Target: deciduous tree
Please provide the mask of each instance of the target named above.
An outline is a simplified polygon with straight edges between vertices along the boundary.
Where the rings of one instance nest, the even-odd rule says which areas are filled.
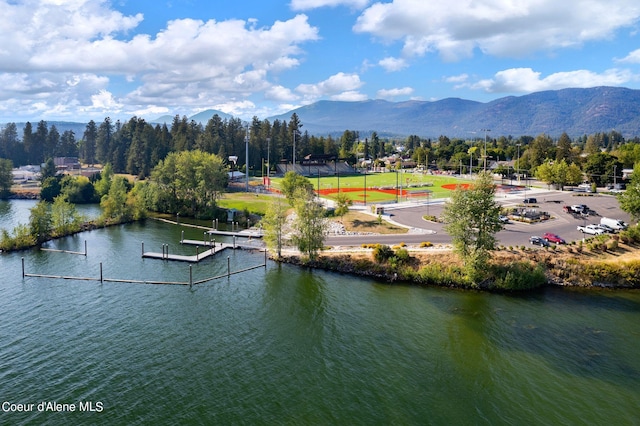
[[[293,237],[293,241],[297,246],[301,253],[305,254],[310,260],[316,260],[318,253],[324,246],[324,239],[327,223],[324,217],[324,209],[315,199],[314,195],[303,188],[299,188],[295,191],[294,198],[294,207],[297,215],[294,226],[295,230]]]
[[[626,191],[618,195],[618,198],[621,209],[628,213],[636,220],[640,220],[640,162],[636,163],[631,177],[631,181],[627,184]]]
[[[445,229],[451,235],[454,249],[463,259],[468,274],[475,282],[489,257],[489,251],[494,249],[496,242],[495,234],[504,227],[499,219],[500,207],[495,200],[495,186],[489,173],[481,172],[474,183],[467,189],[457,188],[452,194],[450,200],[446,203],[442,216],[446,224]]]
[[[264,237],[265,242],[270,250],[276,250],[277,258],[281,258],[281,252],[283,245],[283,228],[286,222],[286,216],[289,206],[285,199],[279,197],[273,199],[273,201],[268,205],[265,216],[262,220],[263,227],[265,232]]]

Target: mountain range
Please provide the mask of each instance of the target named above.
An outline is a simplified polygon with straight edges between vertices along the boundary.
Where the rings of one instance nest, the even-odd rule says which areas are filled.
[[[469,138],[484,135],[484,129],[490,129],[491,137],[528,135],[533,136],[543,133],[556,137],[565,132],[572,137],[615,130],[627,137],[640,136],[640,90],[614,87],[598,87],[583,89],[568,89],[538,92],[518,97],[513,96],[501,98],[485,103],[455,98],[449,98],[432,102],[422,101],[391,102],[380,100],[349,102],[320,101],[272,118],[272,119],[288,120],[294,111],[304,125],[303,129],[312,134],[332,134],[346,130],[358,130],[362,135],[375,131],[381,136],[402,136],[413,135],[436,138],[441,135],[452,137]]]
[[[536,136],[542,133],[555,137],[565,132],[573,138],[594,133],[616,131],[628,138],[640,135],[640,90],[616,87],[596,87],[537,92],[526,95],[504,97],[486,103],[456,98],[449,98],[436,101],[418,101],[392,102],[381,100],[372,100],[357,102],[321,101],[295,109],[283,114],[266,118],[272,122],[276,119],[289,122],[293,113],[297,114],[303,126],[301,130],[313,135],[340,135],[346,130],[357,130],[362,138],[374,131],[381,137],[405,137],[412,134],[427,138],[436,138],[442,135],[450,137],[467,138],[482,137],[489,128],[491,137],[508,136],[518,137],[523,135]],[[60,133],[68,129],[73,130],[77,139],[81,139],[86,123],[48,122],[49,126],[54,123]],[[188,118],[205,125],[214,114],[218,114],[223,120],[232,117],[220,111],[208,110]],[[170,126],[175,116],[167,115],[147,121],[154,123],[165,123]],[[21,132],[25,123],[15,123]]]

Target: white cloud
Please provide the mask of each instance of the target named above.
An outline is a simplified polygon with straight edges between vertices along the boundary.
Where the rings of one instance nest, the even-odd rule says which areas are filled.
[[[617,62],[626,63],[640,63],[640,48],[629,53],[625,58],[617,60]]]
[[[445,60],[455,60],[470,56],[476,48],[487,54],[499,56],[520,57],[539,50],[551,50],[579,45],[588,41],[608,38],[621,28],[634,25],[640,17],[640,4],[635,0],[612,0],[605,2],[597,0],[567,0],[560,2],[553,0],[538,0],[534,2],[514,2],[510,0],[461,0],[455,3],[455,8],[451,3],[419,0],[394,0],[388,3],[376,3],[367,8],[357,20],[354,28],[355,32],[368,33],[385,40],[403,42],[403,54],[408,55],[423,55],[428,52],[438,52]]]
[[[349,102],[362,101],[369,99],[366,95],[361,93],[357,91],[346,91],[332,96],[331,95],[330,99],[336,101],[345,101]]]
[[[108,111],[113,110],[118,111],[122,109],[123,105],[116,101],[112,93],[108,91],[103,89],[98,92],[98,93],[91,96],[92,103],[91,107],[99,111]]]
[[[392,99],[399,96],[406,96],[411,95],[414,91],[414,89],[410,87],[404,87],[402,88],[384,89],[377,91],[377,98],[384,99]]]
[[[386,70],[386,71],[391,72],[399,71],[408,67],[408,63],[404,59],[400,58],[388,57],[379,61],[378,64]]]
[[[334,96],[343,93],[353,93],[353,91],[361,87],[363,84],[357,74],[347,74],[340,72],[319,83],[313,84],[300,84],[295,90],[303,95],[307,98],[316,99],[325,96]]]
[[[282,102],[291,101],[299,99],[299,96],[295,94],[288,88],[279,85],[275,85],[265,91],[265,98],[271,100]]]
[[[543,78],[541,73],[528,68],[515,68],[498,72],[492,79],[488,79],[473,83],[464,83],[457,86],[458,89],[464,87],[483,90],[490,93],[527,93],[546,90],[557,90],[570,87],[581,88],[600,86],[616,86],[638,80],[640,76],[634,74],[627,70],[611,69],[599,74],[588,70],[580,70],[555,73]]]
[[[450,83],[454,83],[459,84],[464,82],[468,80],[469,79],[469,75],[465,73],[455,76],[450,76],[445,78],[444,81]]]
[[[247,100],[243,100],[237,101],[233,100],[231,101],[225,102],[214,106],[213,108],[231,115],[236,116],[245,116],[247,112],[255,111],[256,105],[252,102]]]
[[[36,100],[41,110],[68,114],[57,106],[64,102],[84,111],[97,111],[106,100],[101,90],[107,90],[110,77],[122,77],[128,84],[119,86],[118,101],[111,99],[113,107],[120,106],[123,111],[139,111],[157,107],[185,108],[222,103],[227,99],[246,97],[271,88],[270,75],[298,67],[304,54],[300,44],[318,39],[318,29],[310,25],[307,16],[302,14],[260,28],[254,19],[217,21],[213,20],[178,19],[167,22],[165,27],[155,34],[131,34],[143,20],[143,14],[127,16],[111,8],[111,2],[103,0],[0,0],[0,83],[0,101],[20,94],[31,111]],[[96,76],[90,85],[89,75]],[[109,88],[111,94],[117,90]]]
[[[369,2],[369,0],[292,0],[290,5],[292,10],[307,10],[325,7],[347,6],[353,8],[361,9],[366,6]]]

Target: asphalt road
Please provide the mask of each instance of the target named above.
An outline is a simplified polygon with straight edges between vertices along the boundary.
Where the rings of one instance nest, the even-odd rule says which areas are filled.
[[[611,217],[629,222],[631,217],[620,209],[616,198],[610,195],[580,196],[573,192],[534,190],[527,190],[526,197],[537,197],[538,204],[528,207],[541,211],[550,212],[552,219],[543,222],[531,224],[511,221],[497,235],[498,242],[504,246],[529,245],[529,237],[533,235],[541,236],[544,232],[553,232],[568,241],[581,240],[584,234],[577,230],[577,226],[599,222],[601,217]],[[428,222],[421,218],[425,215],[441,216],[444,202],[424,204],[408,204],[388,207],[385,216],[395,223],[412,228],[410,234],[376,235],[329,236],[325,242],[332,246],[358,246],[364,243],[379,243],[391,245],[400,243],[415,244],[426,241],[443,244],[451,243],[451,238],[443,229],[443,224]],[[585,204],[594,212],[586,218],[576,217],[563,211],[563,205]],[[505,196],[500,194],[496,199],[502,206],[523,206],[522,202],[526,195],[522,193]]]

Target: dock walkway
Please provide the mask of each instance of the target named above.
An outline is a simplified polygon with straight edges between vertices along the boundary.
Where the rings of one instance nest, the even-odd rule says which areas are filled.
[[[264,247],[252,244],[240,243],[235,242],[232,244],[212,241],[212,242],[200,240],[181,239],[180,243],[197,247],[195,255],[188,255],[170,254],[169,251],[168,245],[163,245],[163,252],[144,252],[144,244],[143,246],[142,258],[148,258],[196,263],[209,257],[228,249],[234,249],[238,248],[256,250],[264,250]],[[199,246],[205,248],[202,252],[197,251]]]

